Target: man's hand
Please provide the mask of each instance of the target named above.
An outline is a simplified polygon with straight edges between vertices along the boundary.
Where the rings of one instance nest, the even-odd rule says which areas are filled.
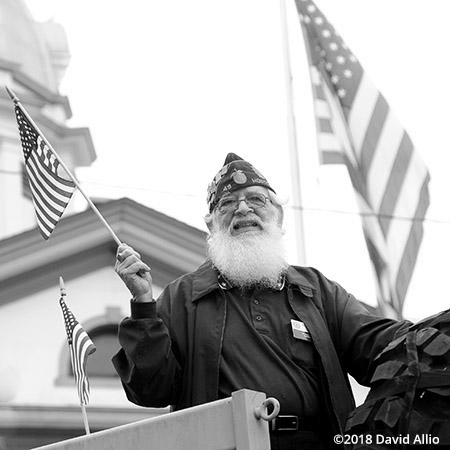
[[[141,261],[140,254],[131,247],[123,243],[118,246],[116,257],[116,262],[114,267],[116,272],[126,285],[133,297],[133,300],[137,302],[153,302],[151,268]]]

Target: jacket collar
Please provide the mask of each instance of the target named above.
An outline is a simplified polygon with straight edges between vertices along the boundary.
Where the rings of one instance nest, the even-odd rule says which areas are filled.
[[[227,283],[219,274],[214,268],[210,260],[208,258],[193,274],[193,286],[192,301],[195,302],[216,289],[227,289]],[[312,291],[316,289],[305,276],[301,272],[301,267],[289,266],[287,272],[286,281],[287,285],[295,285],[304,294],[309,297],[312,297]],[[221,287],[219,283],[223,284]]]
[[[198,300],[212,291],[218,288],[218,274],[214,268],[210,259],[207,259],[193,274],[193,283],[192,302]]]
[[[316,289],[314,286],[306,277],[302,272],[302,267],[289,265],[287,273],[287,281],[288,285],[291,285],[298,288],[302,293],[308,297],[312,297],[313,293]]]

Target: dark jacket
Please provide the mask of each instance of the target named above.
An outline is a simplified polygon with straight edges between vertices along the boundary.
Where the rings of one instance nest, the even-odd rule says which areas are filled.
[[[120,377],[129,400],[141,406],[163,407],[172,404],[178,409],[216,400],[218,395],[220,355],[227,311],[226,300],[226,291],[220,288],[216,272],[207,261],[194,272],[184,275],[167,286],[159,298],[157,308],[154,303],[131,303],[131,318],[124,319],[119,328],[119,341],[122,348],[113,358],[114,365]],[[374,358],[395,336],[407,331],[410,322],[400,322],[371,315],[355,298],[336,283],[329,280],[316,269],[290,266],[288,270],[286,285],[288,290],[288,298],[294,314],[305,324],[311,335],[315,347],[320,357],[323,392],[333,429],[336,433],[343,430],[347,416],[355,406],[347,375],[348,371],[360,384],[367,385],[372,371]]]

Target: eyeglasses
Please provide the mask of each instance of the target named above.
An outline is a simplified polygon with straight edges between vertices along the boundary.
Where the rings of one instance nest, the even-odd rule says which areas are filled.
[[[249,208],[254,209],[258,209],[264,207],[270,198],[262,194],[257,193],[253,193],[241,198],[225,197],[220,200],[217,205],[217,208],[220,213],[225,213],[235,211],[238,207],[241,201],[245,202]]]

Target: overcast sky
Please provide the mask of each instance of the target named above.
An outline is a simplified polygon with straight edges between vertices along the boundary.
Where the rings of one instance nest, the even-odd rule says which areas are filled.
[[[73,112],[69,126],[87,126],[91,131],[98,157],[91,168],[77,171],[77,175],[89,195],[115,198],[127,196],[202,229],[207,185],[222,165],[227,153],[233,151],[248,160],[260,170],[279,193],[288,197],[286,227],[291,249],[295,233],[291,216],[293,203],[287,124],[286,90],[279,0],[194,0],[148,1],[130,0],[123,2],[100,0],[26,0],[37,20],[53,19],[63,25],[67,33],[72,58],[60,91],[69,97]],[[446,291],[447,255],[450,248],[450,215],[447,197],[450,191],[448,129],[450,93],[447,32],[450,2],[444,0],[316,0],[317,4],[342,36],[406,128],[431,173],[431,205],[428,212],[423,244],[405,305],[405,316],[415,320],[450,306]],[[294,1],[286,0],[290,57],[294,78],[295,108],[302,180],[302,203],[304,208],[306,260],[366,302],[375,304],[373,282],[351,187],[342,167],[317,167],[309,83],[305,69],[305,57]],[[291,261],[295,263],[296,253],[291,250]]]

